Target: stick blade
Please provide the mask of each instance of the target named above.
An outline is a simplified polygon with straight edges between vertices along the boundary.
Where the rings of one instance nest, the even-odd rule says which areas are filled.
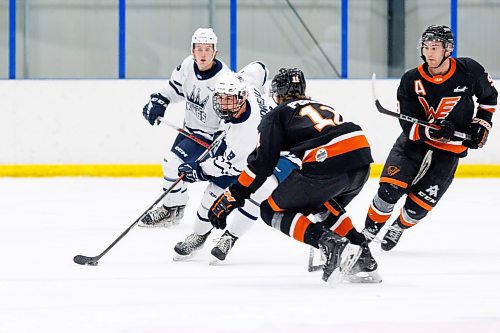
[[[81,265],[96,266],[98,265],[98,261],[94,258],[81,255],[76,255],[73,259],[73,261],[77,264]]]
[[[398,118],[402,118],[401,117],[400,113],[392,111],[389,110],[382,106],[379,100],[377,98],[375,101],[375,105],[377,109],[380,113]]]

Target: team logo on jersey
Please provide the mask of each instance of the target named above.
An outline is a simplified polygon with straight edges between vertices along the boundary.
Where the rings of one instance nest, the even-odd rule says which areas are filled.
[[[452,91],[457,93],[464,92],[469,88],[467,86],[463,86],[463,87],[458,86]]]
[[[419,96],[418,99],[420,103],[423,107],[425,111],[426,115],[428,119],[443,119],[447,117],[447,116],[453,109],[458,103],[462,96],[447,97],[443,97],[440,102],[436,110],[431,106],[429,105],[424,97]]]
[[[187,95],[186,100],[186,111],[192,111],[200,121],[205,122],[206,120],[206,114],[205,107],[208,101],[209,97],[207,96],[203,99],[201,99],[201,89],[194,85],[191,93]]]
[[[399,172],[401,170],[396,166],[394,166],[390,165],[389,167],[388,165],[387,172],[389,176],[393,176]]]
[[[327,151],[325,149],[321,148],[316,152],[316,156],[315,157],[317,162],[323,162],[328,156]]]
[[[424,191],[428,193],[428,195],[436,198],[438,196],[439,186],[437,185],[433,185]]]

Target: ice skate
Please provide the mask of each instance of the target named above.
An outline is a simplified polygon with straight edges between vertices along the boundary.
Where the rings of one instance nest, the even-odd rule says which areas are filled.
[[[349,241],[345,238],[338,235],[329,230],[328,230],[323,233],[318,242],[319,249],[323,254],[326,259],[326,262],[323,267],[323,275],[322,279],[327,283],[333,274],[336,281],[340,276],[340,267],[342,258],[342,254]]]
[[[179,242],[175,245],[174,249],[175,253],[173,259],[175,261],[180,261],[188,259],[194,256],[196,252],[202,249],[204,244],[210,233],[209,231],[206,235],[199,235],[194,233],[186,237],[186,238],[183,242]]]
[[[141,220],[139,226],[147,228],[162,227],[169,227],[178,224],[182,218],[184,214],[185,206],[181,206],[167,207],[163,205],[147,213]]]
[[[389,228],[382,241],[381,248],[386,251],[388,251],[392,249],[396,246],[404,231],[404,229],[399,226],[398,221],[397,219]]]
[[[345,279],[346,280],[353,283],[379,283],[383,281],[377,271],[378,264],[373,257],[371,253],[367,243],[363,243],[360,247],[360,256],[350,270],[346,272]]]
[[[211,250],[211,254],[215,257],[210,263],[211,265],[215,264],[219,261],[224,261],[228,253],[238,238],[233,235],[227,231],[225,231],[223,235],[216,241],[218,241],[215,247]]]
[[[369,219],[367,219],[365,223],[365,227],[362,231],[361,233],[365,236],[366,240],[369,242],[373,241],[378,243],[382,243],[381,239],[377,237],[377,235],[386,223],[376,223]]]

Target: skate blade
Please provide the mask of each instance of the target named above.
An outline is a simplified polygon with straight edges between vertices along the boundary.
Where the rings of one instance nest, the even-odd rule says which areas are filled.
[[[327,282],[330,287],[334,287],[343,282],[360,256],[361,254],[361,247],[356,245],[348,244],[345,248],[341,256],[341,261],[339,267],[334,270],[334,271],[328,279]]]
[[[219,259],[215,258],[214,258],[210,260],[209,263],[210,266],[216,266],[220,264],[222,262]]]
[[[177,261],[175,262],[181,261],[185,261],[194,257],[194,254],[192,253],[188,255],[182,255],[175,253],[173,257],[173,261]]]
[[[369,272],[359,272],[355,274],[349,275],[345,277],[345,280],[351,283],[368,283],[372,284],[377,283],[381,283],[382,279],[380,275],[376,269],[375,271]]]
[[[377,236],[378,235],[373,235],[373,234],[364,230],[363,229],[362,233],[368,241],[369,242],[380,243],[384,243],[385,241]]]
[[[190,254],[186,255],[181,255],[177,253],[174,251],[173,261],[185,261],[194,257],[199,251],[203,249],[203,246],[201,246],[201,247],[197,249],[192,251]]]
[[[351,271],[353,267],[361,255],[362,251],[361,247],[356,245],[350,244],[348,244],[344,250],[342,254],[341,259],[340,269],[342,276],[344,276],[348,275]]]
[[[343,278],[343,273],[342,275],[340,267],[339,267],[334,270],[334,271],[330,276],[327,281],[326,281],[329,287],[334,287],[338,285],[342,282]]]
[[[166,222],[162,222],[155,224],[145,224],[141,222],[141,223],[138,224],[139,227],[144,228],[152,229],[155,228],[168,228],[174,225],[179,224],[177,223]]]
[[[308,272],[312,272],[317,271],[322,269],[326,261],[321,253],[321,251],[316,251],[316,249],[315,248],[311,246],[310,249],[308,261]],[[315,263],[316,252],[317,253],[321,254],[319,256],[318,263]]]
[[[386,242],[386,241],[378,237],[375,237],[370,240],[370,241],[375,243],[379,243],[382,244]]]
[[[308,267],[308,272],[313,272],[321,270],[323,268],[323,264],[319,265],[315,265]]]

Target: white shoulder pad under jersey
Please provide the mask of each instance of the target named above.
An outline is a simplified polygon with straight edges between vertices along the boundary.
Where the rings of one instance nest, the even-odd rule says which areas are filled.
[[[216,59],[214,67],[208,71],[200,72],[195,64],[192,56],[188,56],[184,60],[172,73],[168,86],[161,92],[171,102],[178,102],[185,101],[186,111],[184,123],[186,127],[210,133],[214,133],[219,127],[220,120],[213,108],[213,104],[212,100],[214,88],[220,77],[223,73],[231,71],[222,61]],[[168,117],[168,109],[166,115]]]
[[[269,112],[270,108],[258,89],[250,85],[248,90],[249,94],[247,101],[247,111],[239,118],[227,123],[225,122],[220,127],[225,130],[226,134],[224,141],[226,148],[220,155],[211,158],[201,163],[202,171],[207,174],[214,177],[225,176],[225,175],[236,176],[240,174],[246,166],[246,162],[248,155],[256,148],[258,141],[258,133],[257,128],[261,120],[262,116]]]
[[[264,86],[268,78],[269,72],[267,68],[264,63],[259,61],[255,61],[250,63],[241,69],[238,73],[244,80],[248,85],[256,88],[263,94],[265,94]]]

